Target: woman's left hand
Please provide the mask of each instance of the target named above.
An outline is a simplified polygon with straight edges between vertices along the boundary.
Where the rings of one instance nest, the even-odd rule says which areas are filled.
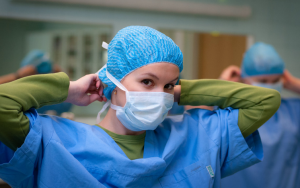
[[[69,89],[68,94],[66,101],[67,102],[80,106],[86,106],[90,104],[95,101],[107,101],[106,97],[103,95],[103,91],[104,87],[99,78],[97,74],[89,74],[75,81],[70,81]]]
[[[179,103],[180,101],[181,87],[181,85],[176,85],[174,88],[174,102],[175,102]]]
[[[283,76],[283,85],[285,89],[293,91],[300,94],[300,79],[299,79],[295,77],[287,70],[285,70]]]

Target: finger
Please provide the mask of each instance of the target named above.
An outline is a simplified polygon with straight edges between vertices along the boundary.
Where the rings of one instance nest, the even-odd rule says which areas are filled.
[[[101,100],[101,97],[97,94],[91,94],[89,97],[89,99],[90,103],[91,103],[97,100]]]
[[[90,90],[86,93],[93,94],[98,94],[99,96],[98,91],[93,90]]]
[[[103,95],[104,86],[101,84],[99,89],[98,92],[100,96],[104,96]]]
[[[282,76],[283,80],[285,80],[287,82],[292,82],[293,78],[292,74],[287,70],[285,70],[283,74],[283,78]]]
[[[241,75],[239,74],[241,73],[235,72],[231,75],[231,79],[240,79]]]
[[[292,76],[290,72],[289,71],[285,69],[283,75],[283,76],[290,77]]]
[[[240,68],[235,66],[234,65],[231,69],[231,73],[238,74],[240,74]]]
[[[81,96],[79,100],[76,101],[78,106],[87,106],[89,103],[89,95],[85,95]]]
[[[90,80],[90,83],[96,85],[97,79],[98,79],[98,75],[96,74],[92,74],[88,75],[88,76]]]
[[[97,75],[96,83],[96,87],[99,88],[101,86],[101,82],[98,76]]]
[[[90,82],[89,89],[90,90],[98,90],[100,84],[100,80],[96,74],[94,74],[90,76],[92,77],[90,78],[94,79]]]
[[[88,89],[90,91],[97,91],[98,89],[95,85],[91,85]]]
[[[107,98],[105,97],[103,97],[103,101],[107,102]]]
[[[241,71],[240,68],[237,68],[235,71],[236,74],[240,76],[241,75]]]

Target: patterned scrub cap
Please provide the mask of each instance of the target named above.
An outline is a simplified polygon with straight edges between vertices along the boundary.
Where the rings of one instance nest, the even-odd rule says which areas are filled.
[[[152,63],[167,62],[177,65],[181,73],[183,66],[183,57],[182,53],[179,48],[174,42],[174,41],[165,35],[158,31],[149,27],[143,26],[130,26],[120,30],[109,44],[108,47],[108,60],[106,66],[101,69],[98,73],[100,80],[108,86],[104,90],[104,94],[108,100],[111,98],[111,94],[116,86],[111,80],[107,78],[106,74],[106,70],[114,77],[120,82],[125,76],[129,74],[133,71],[139,68]]]
[[[260,42],[256,42],[244,55],[244,56],[241,68],[242,73],[242,77],[256,76],[261,75],[282,74],[283,74],[285,66],[284,62],[274,48],[270,45]]]

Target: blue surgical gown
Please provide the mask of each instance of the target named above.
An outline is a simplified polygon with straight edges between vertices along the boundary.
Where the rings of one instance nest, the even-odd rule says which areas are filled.
[[[44,114],[48,111],[50,110],[54,110],[55,111],[57,115],[61,115],[64,112],[70,112],[71,109],[73,105],[70,103],[64,102],[62,103],[51,105],[44,106],[36,110],[39,112],[37,113]]]
[[[54,116],[40,115],[33,109],[25,113],[30,120],[30,131],[23,145],[14,152],[1,143],[0,148],[0,177],[13,187],[40,187],[44,188],[69,187],[145,187],[191,187],[214,188],[220,187],[220,179],[259,162],[262,158],[262,147],[258,131],[244,139],[237,124],[238,120],[238,110],[228,108],[222,110],[210,111],[198,109],[190,110],[183,115],[169,117],[155,130],[146,132],[143,159],[130,160],[110,136],[98,126],[93,126]]]
[[[225,178],[221,181],[222,188],[289,188],[300,188],[300,99],[282,99],[281,105],[277,112],[259,129],[263,146],[264,154],[264,161],[237,173],[232,176]]]

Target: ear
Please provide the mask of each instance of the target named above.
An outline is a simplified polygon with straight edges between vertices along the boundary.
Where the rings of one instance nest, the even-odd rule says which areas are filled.
[[[125,92],[119,88],[117,87],[112,91],[111,96],[111,103],[117,106],[123,106],[121,107],[125,106],[126,100],[126,92]]]

